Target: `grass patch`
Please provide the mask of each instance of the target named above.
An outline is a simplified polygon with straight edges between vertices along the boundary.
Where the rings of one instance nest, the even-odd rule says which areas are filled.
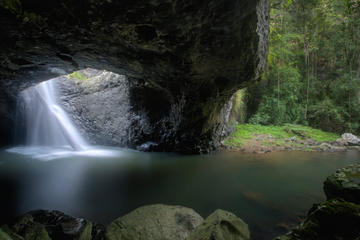
[[[328,142],[336,140],[340,137],[338,134],[326,132],[306,126],[290,124],[287,124],[283,126],[268,126],[249,124],[241,124],[236,126],[235,132],[224,141],[226,146],[237,146],[242,145],[245,141],[254,139],[258,135],[269,135],[273,137],[276,144],[284,146],[285,144],[285,139],[288,139],[292,137],[296,137],[298,139],[313,139],[318,142]]]
[[[340,138],[340,135],[336,134],[337,133],[326,132],[319,129],[315,129],[307,126],[297,125],[292,124],[288,124],[283,126],[284,130],[293,134],[293,136],[298,136],[304,138],[310,138],[316,140],[314,141],[323,142],[329,142],[334,141],[339,138]]]
[[[87,77],[83,74],[80,72],[76,71],[69,75],[71,79],[72,78],[73,78],[83,81],[87,80]]]

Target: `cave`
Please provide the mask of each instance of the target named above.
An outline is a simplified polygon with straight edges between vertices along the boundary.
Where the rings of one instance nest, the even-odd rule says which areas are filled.
[[[1,9],[1,41],[0,56],[2,60],[0,70],[0,112],[2,116],[0,123],[0,143],[4,146],[14,143],[14,134],[17,96],[23,90],[40,82],[84,69],[90,68],[104,70],[124,76],[129,97],[129,107],[137,120],[133,121],[132,130],[126,140],[119,140],[121,136],[103,136],[96,139],[96,143],[115,145],[154,151],[166,151],[188,153],[205,153],[215,150],[228,132],[228,117],[231,106],[229,102],[235,92],[258,79],[265,65],[268,48],[269,27],[268,22],[269,6],[266,0],[250,1],[235,1],[231,0],[213,1],[91,1],[86,0],[78,1],[17,1],[6,1]],[[114,105],[109,94],[108,103]],[[109,120],[116,122],[116,116]]]

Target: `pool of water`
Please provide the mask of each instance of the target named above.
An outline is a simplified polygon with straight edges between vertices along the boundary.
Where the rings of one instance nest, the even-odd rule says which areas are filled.
[[[269,239],[284,232],[284,227],[296,224],[312,205],[325,199],[322,188],[323,180],[337,169],[360,160],[360,152],[326,153],[282,152],[259,155],[249,155],[238,153],[225,153],[197,156],[187,156],[164,153],[145,153],[123,149],[109,148],[95,148],[90,151],[74,153],[66,149],[16,148],[0,150],[0,184],[2,203],[0,207],[1,222],[5,222],[17,215],[36,209],[54,209],[62,211],[70,215],[87,218],[93,221],[106,224],[117,218],[142,205],[160,203],[190,207],[205,217],[218,208],[231,211],[248,223],[252,232],[252,238],[256,240]]]

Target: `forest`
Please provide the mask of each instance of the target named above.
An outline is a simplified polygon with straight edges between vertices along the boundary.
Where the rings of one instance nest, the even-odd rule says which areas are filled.
[[[360,110],[359,106],[360,100],[360,0],[275,0],[271,3],[270,26],[270,46],[266,70],[261,80],[247,89],[248,113],[248,122],[253,124],[272,125],[281,125],[287,123],[292,123],[309,126],[336,133],[350,132],[360,134]]]

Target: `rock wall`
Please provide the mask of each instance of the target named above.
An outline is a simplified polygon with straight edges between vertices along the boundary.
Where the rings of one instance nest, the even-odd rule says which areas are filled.
[[[0,111],[4,117],[0,123],[1,143],[10,143],[9,123],[13,122],[15,96],[22,89],[35,83],[77,70],[87,68],[102,69],[125,75],[130,83],[129,93],[131,109],[149,122],[150,130],[140,134],[141,143],[154,142],[158,150],[194,153],[210,151],[218,146],[225,133],[228,103],[232,95],[239,89],[258,78],[265,65],[268,48],[268,17],[269,8],[267,0],[214,0],[210,1],[198,0],[181,1],[177,0],[147,1],[138,0],[128,1],[124,0],[100,1],[81,0],[33,1],[26,0],[16,1],[8,1],[17,3],[10,8],[0,4],[0,32],[1,30],[0,45]]]

